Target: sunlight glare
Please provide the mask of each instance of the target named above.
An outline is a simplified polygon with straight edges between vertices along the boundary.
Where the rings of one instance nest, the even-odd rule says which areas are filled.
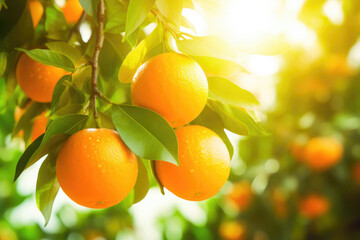
[[[202,36],[206,35],[207,31],[207,23],[204,17],[200,15],[200,13],[191,9],[185,8],[184,8],[182,12],[182,15],[193,24],[196,32],[188,28],[181,27],[180,31],[184,32],[197,35],[198,36]]]
[[[334,25],[340,25],[343,23],[344,19],[344,14],[342,10],[342,3],[338,0],[328,0],[323,6],[323,12]]]
[[[220,25],[223,26],[222,35],[229,37],[229,39],[235,43],[240,41],[251,41],[256,40],[267,34],[278,34],[280,30],[280,18],[281,14],[279,14],[281,4],[275,0],[271,1],[265,0],[230,0],[223,10],[222,17],[220,21]]]
[[[258,76],[264,77],[267,76],[271,76],[279,72],[281,65],[281,57],[277,56],[272,56],[256,55],[252,55],[248,57],[247,67],[248,71]]]

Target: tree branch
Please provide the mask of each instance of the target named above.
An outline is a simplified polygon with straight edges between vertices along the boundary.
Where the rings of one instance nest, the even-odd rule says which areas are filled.
[[[90,97],[90,100],[92,104],[94,117],[97,127],[99,127],[97,121],[98,116],[96,106],[96,96],[99,95],[99,91],[97,87],[98,71],[98,60],[100,51],[103,45],[104,39],[103,29],[104,27],[104,23],[105,7],[104,0],[99,0],[98,8],[97,10],[97,14],[98,26],[96,30],[96,41],[95,48],[92,60],[91,59],[92,73],[92,93]]]

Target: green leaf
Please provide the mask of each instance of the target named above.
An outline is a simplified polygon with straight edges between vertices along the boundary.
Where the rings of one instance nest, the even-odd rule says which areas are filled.
[[[194,56],[206,56],[218,58],[229,59],[235,59],[236,55],[236,52],[233,46],[222,38],[211,36],[205,37],[195,37],[191,39],[187,39],[177,40],[177,46],[180,51],[189,55]]]
[[[6,35],[12,30],[16,27],[17,23],[20,22],[21,17],[23,16],[26,8],[26,0],[10,0],[12,1],[7,0],[5,9],[3,9],[0,13],[0,39],[3,40]],[[2,4],[6,4],[4,0],[1,0]]]
[[[201,125],[210,129],[216,133],[222,139],[226,146],[229,152],[230,158],[232,158],[234,151],[234,149],[224,130],[224,126],[219,117],[216,113],[211,110],[209,106],[206,106],[197,118],[190,123],[193,125]]]
[[[52,113],[48,122],[48,125],[50,125],[51,121],[54,119],[64,115],[73,114],[84,114],[85,112],[83,111],[84,105],[82,104],[69,104],[59,109],[53,113]]]
[[[255,97],[248,91],[241,88],[234,83],[224,78],[218,77],[208,77],[209,91],[209,96],[214,98],[222,102],[227,104],[231,104],[239,107],[250,106],[250,107],[259,105],[259,103]]]
[[[5,78],[0,78],[0,116],[6,112],[6,107],[7,103],[6,96],[6,85]]]
[[[55,135],[64,133],[65,134],[71,135],[77,132],[78,131],[82,130],[88,118],[88,116],[87,115],[75,114],[71,114],[63,116],[54,119],[48,127],[46,131],[45,135],[40,147],[42,147],[49,141],[51,137]]]
[[[78,87],[72,85],[70,86],[69,87],[69,92],[72,105],[73,104],[84,104],[86,100],[86,97],[83,91],[78,88]]]
[[[81,5],[86,13],[90,16],[94,18],[96,20],[97,9],[98,1],[100,0],[79,0]]]
[[[150,10],[153,6],[155,2],[155,0],[130,0],[127,12],[126,22],[125,33],[124,39],[125,39],[133,33],[140,25],[145,19]]]
[[[53,93],[51,102],[51,106],[50,107],[51,113],[53,113],[57,110],[58,104],[60,100],[60,98],[64,91],[66,87],[64,84],[65,81],[72,81],[72,76],[70,75],[64,75],[56,84]]]
[[[155,162],[154,160],[150,160],[150,164],[152,172],[153,175],[155,179],[159,186],[160,190],[160,192],[163,194],[161,195],[165,195],[164,188],[164,187],[161,182],[157,175],[156,170]]]
[[[150,184],[149,183],[148,173],[146,168],[142,160],[143,159],[137,158],[138,166],[138,174],[136,183],[134,187],[134,202],[132,203],[136,203],[139,202],[146,196],[149,189]]]
[[[134,194],[134,189],[132,189],[130,193],[120,202],[120,206],[121,205],[123,209],[126,208],[130,208],[134,202],[134,198],[135,192]]]
[[[214,75],[219,76],[227,77],[239,72],[243,73],[247,73],[247,70],[237,63],[233,61],[219,58],[204,56],[192,56],[192,57],[202,68],[206,73]]]
[[[57,154],[50,153],[44,161],[41,166],[39,170],[36,187],[36,203],[38,208],[41,212],[45,220],[45,227],[48,223],[51,215],[53,204],[60,187],[56,175],[56,160]]]
[[[106,33],[105,36],[106,40],[108,40],[111,45],[118,55],[120,56],[121,60],[124,60],[126,56],[131,50],[131,46],[127,42],[121,43],[123,38],[121,34]]]
[[[45,18],[45,27],[46,37],[49,39],[59,40],[66,41],[69,35],[68,34],[68,26],[65,18],[63,12],[59,9],[55,7],[51,6],[47,6],[45,10],[45,15],[44,20]]]
[[[129,53],[124,60],[119,70],[118,77],[121,83],[128,83],[132,81],[133,77],[137,70],[145,60],[145,57],[148,51],[153,48],[159,43],[160,43],[160,35],[159,28],[155,28],[153,32],[140,42],[140,44]]]
[[[193,1],[191,0],[184,0],[184,8],[196,9],[195,8],[195,6]]]
[[[106,6],[110,6],[111,7],[106,7],[105,12],[106,10],[105,17],[105,26],[104,31],[110,33],[108,32],[115,33],[120,33],[125,31],[126,18],[126,14],[127,6],[124,2],[116,0],[105,0],[105,2]]]
[[[27,10],[23,11],[24,10],[23,6],[26,6],[26,1],[20,0],[21,1],[15,0],[7,1],[7,4],[9,4],[9,9],[0,13],[4,13],[3,16],[0,16],[0,38],[6,50],[10,51],[17,46],[21,46],[28,43],[32,41],[34,34],[34,30],[31,17],[30,11]],[[17,11],[17,9],[21,10],[22,14],[15,26],[12,26],[11,20],[7,19],[3,19],[4,15],[9,15],[14,14],[13,10]],[[5,34],[2,34],[3,30],[5,30]],[[6,34],[7,30],[11,30]]]
[[[49,153],[54,151],[55,150],[59,150],[62,145],[70,136],[71,135],[63,134],[59,134],[52,136],[48,142],[47,140],[47,143],[40,147],[36,150],[28,161],[25,167],[25,169],[29,167],[35,163],[39,160],[44,156]]]
[[[167,121],[154,111],[141,107],[126,105],[118,105],[112,107],[112,120],[118,132],[125,143],[136,155],[142,158],[156,160],[161,160],[176,164],[178,163],[178,150],[177,139],[174,131]]]
[[[17,164],[15,172],[14,181],[15,182],[23,171],[24,171],[30,159],[34,153],[39,147],[43,139],[44,135],[43,133],[42,135],[38,137],[35,141],[30,144],[29,146],[24,152],[20,158]]]
[[[233,106],[228,104],[223,104],[215,100],[208,98],[208,104],[213,111],[217,113],[225,127],[227,129],[235,134],[253,136],[265,136],[269,135],[268,131],[267,131],[258,123],[253,119],[251,117],[246,111],[238,107]]]
[[[79,49],[71,46],[66,42],[58,41],[54,41],[52,42],[48,42],[45,44],[48,48],[54,52],[56,52],[62,54],[67,57],[72,61],[74,65],[78,62],[81,56],[81,53]]]
[[[17,48],[17,50],[25,52],[28,56],[34,60],[44,64],[53,66],[61,68],[69,72],[73,72],[75,71],[75,67],[71,60],[69,58],[62,54],[54,52],[50,50],[44,49],[39,49],[27,50],[19,48]]]
[[[0,53],[0,78],[2,77],[5,72],[7,64],[7,52],[3,51],[1,52]]]
[[[191,29],[195,32],[196,32],[196,29],[193,23],[189,20],[183,16],[181,16],[181,26],[183,26],[183,27]]]
[[[22,128],[24,131],[25,129],[29,129],[31,130],[34,118],[39,115],[44,111],[45,111],[45,104],[34,102],[29,106],[22,115],[18,122],[16,124],[11,135],[16,136]]]
[[[167,19],[168,20],[175,24],[177,27],[178,29],[180,26],[180,18],[183,7],[183,0],[171,1],[173,0],[156,0],[156,5],[159,10]]]

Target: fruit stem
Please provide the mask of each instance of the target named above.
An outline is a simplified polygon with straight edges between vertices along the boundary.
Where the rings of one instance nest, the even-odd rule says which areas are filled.
[[[193,35],[185,32],[179,32],[171,27],[167,22],[169,22],[169,20],[167,20],[165,16],[164,16],[158,11],[153,9],[149,11],[159,20],[162,25],[164,29],[164,33],[165,31],[169,31],[174,37],[178,39],[187,37],[191,38],[195,38],[196,36]]]
[[[96,42],[93,57],[91,60],[92,72],[92,95],[91,93],[90,99],[93,109],[94,118],[96,126],[96,127],[100,127],[97,121],[98,117],[98,115],[96,107],[96,96],[103,96],[100,92],[97,87],[98,71],[98,64],[99,54],[104,42],[104,35],[103,31],[104,25],[105,7],[104,0],[99,0],[98,7],[97,15],[98,25],[96,29]]]

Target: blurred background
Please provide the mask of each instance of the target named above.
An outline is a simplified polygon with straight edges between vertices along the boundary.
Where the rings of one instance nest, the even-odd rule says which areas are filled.
[[[24,144],[20,138],[12,138],[11,133],[14,123],[14,108],[4,108],[6,102],[0,101],[0,240],[32,239],[67,239],[71,240],[132,239],[185,239],[268,240],[327,239],[352,240],[360,239],[360,129],[360,0],[225,0],[221,1],[199,0],[197,11],[184,8],[183,15],[195,25],[197,33],[185,28],[181,31],[199,35],[215,35],[224,37],[229,40],[229,46],[236,46],[237,61],[247,69],[249,73],[235,73],[228,77],[241,87],[254,93],[261,103],[261,109],[257,109],[258,117],[273,135],[266,137],[241,137],[227,132],[235,148],[230,179],[216,196],[204,202],[189,202],[178,198],[167,191],[163,197],[154,181],[146,198],[129,209],[122,204],[103,210],[90,210],[77,205],[60,192],[55,201],[53,215],[47,227],[43,227],[44,222],[35,202],[36,175],[41,164],[41,160],[25,172],[16,183],[12,182],[16,164],[24,149]],[[241,49],[256,53],[261,52],[267,55],[241,53]],[[82,31],[86,38],[86,25]]]

